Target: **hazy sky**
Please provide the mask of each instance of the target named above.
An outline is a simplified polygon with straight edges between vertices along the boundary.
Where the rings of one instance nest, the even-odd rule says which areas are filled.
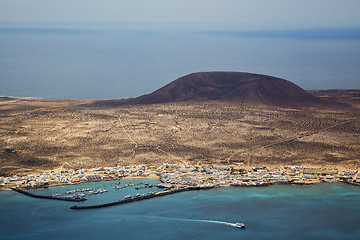
[[[152,92],[179,77],[193,72],[206,71],[238,71],[259,73],[283,78],[291,81],[306,89],[359,88],[360,62],[360,0],[0,0],[0,96],[33,97],[68,99],[102,99],[132,97]]]
[[[264,28],[264,24],[270,28],[298,28],[321,27],[360,27],[360,0],[354,0],[57,0],[0,0],[0,23],[19,22],[26,23],[36,22],[67,23],[76,22],[87,23],[107,22],[116,23],[127,22],[196,23],[211,22],[216,23],[233,22],[238,23],[245,28]]]

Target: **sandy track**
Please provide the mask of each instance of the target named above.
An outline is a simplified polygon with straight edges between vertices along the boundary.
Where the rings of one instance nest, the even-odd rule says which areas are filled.
[[[0,100],[0,144],[2,149],[16,149],[16,155],[1,151],[0,156],[1,175],[25,172],[40,169],[52,169],[61,167],[88,168],[121,164],[137,164],[158,165],[163,163],[202,164],[226,164],[245,165],[251,161],[251,165],[277,164],[281,165],[302,164],[312,164],[338,166],[353,166],[359,163],[360,143],[360,121],[358,108],[340,110],[324,109],[288,109],[265,106],[238,105],[222,102],[202,102],[128,106],[118,107],[91,107],[82,105],[89,102],[78,101],[25,100],[18,99],[10,101]]]

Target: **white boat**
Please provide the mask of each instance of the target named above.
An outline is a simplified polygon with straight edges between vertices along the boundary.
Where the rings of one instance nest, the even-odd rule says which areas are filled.
[[[235,227],[239,228],[243,228],[241,229],[245,228],[245,224],[240,222],[236,222],[235,225]]]

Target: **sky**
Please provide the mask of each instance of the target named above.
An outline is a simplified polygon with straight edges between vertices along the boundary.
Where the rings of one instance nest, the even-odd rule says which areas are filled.
[[[360,0],[354,0],[0,0],[0,23],[127,23],[235,23],[242,30],[284,29],[320,27],[360,27]]]
[[[258,73],[284,78],[306,89],[316,89],[359,88],[360,62],[360,0],[0,0],[0,96],[23,96],[66,99],[102,99],[132,97],[151,92],[183,75],[200,71],[240,71]]]

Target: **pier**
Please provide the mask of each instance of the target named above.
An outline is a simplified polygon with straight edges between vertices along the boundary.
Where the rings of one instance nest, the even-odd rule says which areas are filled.
[[[116,190],[117,190],[129,187],[134,186],[141,185],[144,183],[135,183],[137,184],[133,183],[132,183],[125,185],[121,186],[117,186],[113,188]]]
[[[14,188],[10,188],[14,191],[25,195],[34,198],[46,199],[53,200],[69,201],[76,202],[80,202],[85,201],[88,199],[82,198],[73,198],[59,197],[49,196],[45,196],[29,193],[29,192]]]
[[[197,187],[187,186],[189,187],[185,187],[175,188],[159,192],[140,195],[132,197],[130,196],[118,201],[104,204],[87,206],[73,206],[69,209],[77,210],[94,209],[109,207],[117,205],[120,205],[133,202],[138,201],[154,198],[173,194],[186,191],[198,190],[209,189],[214,187],[206,187],[208,186],[202,187]]]

